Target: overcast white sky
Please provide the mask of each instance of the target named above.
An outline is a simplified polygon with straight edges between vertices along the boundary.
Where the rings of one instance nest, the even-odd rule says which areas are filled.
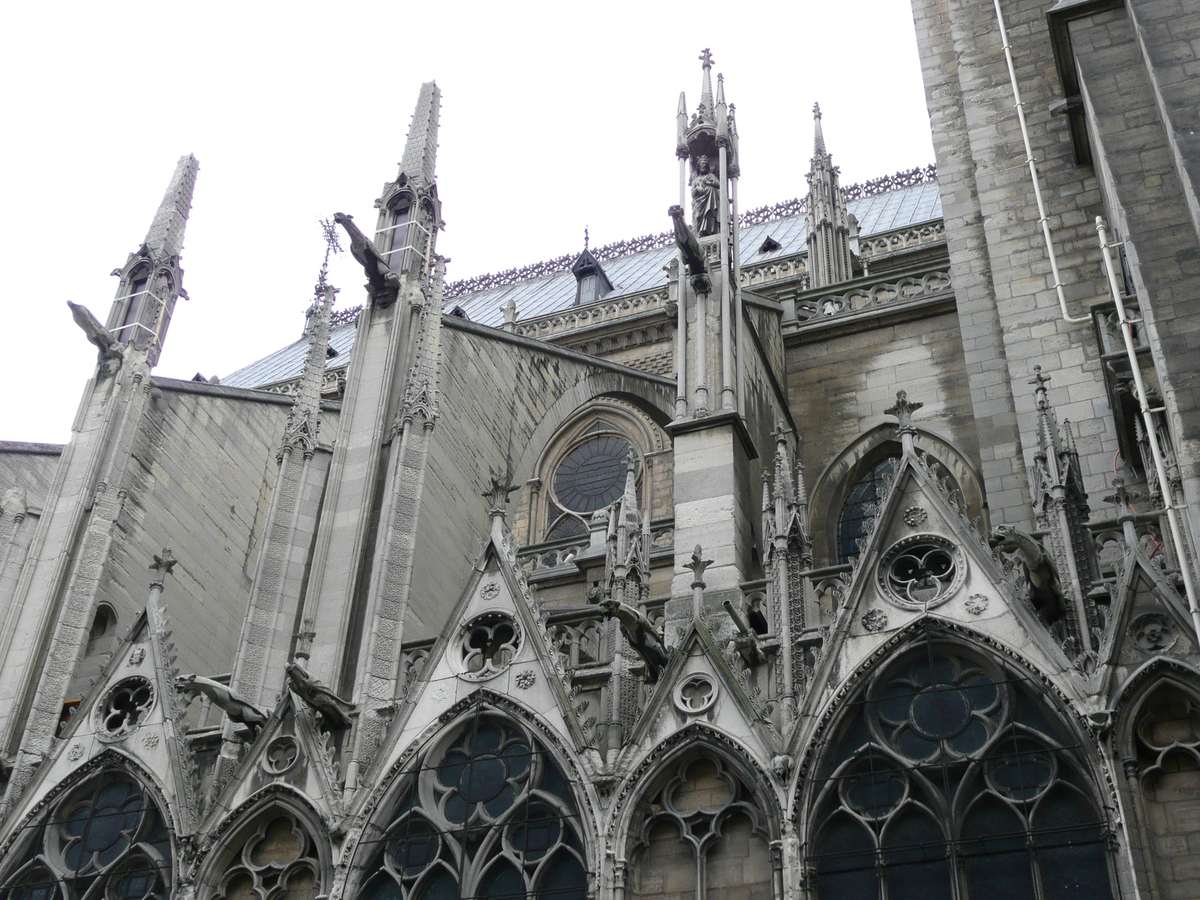
[[[6,134],[0,153],[7,384],[0,396],[0,439],[64,443],[96,354],[71,319],[65,300],[83,303],[104,321],[117,284],[109,275],[141,243],[179,156],[194,152],[201,165],[183,257],[189,301],[180,300],[156,374],[173,377],[224,375],[298,338],[323,250],[317,219],[352,212],[369,233],[381,185],[395,176],[420,83],[434,78],[443,92],[438,174],[446,227],[438,249],[450,258],[449,281],[580,250],[585,225],[594,245],[668,229],[666,208],[678,195],[674,113],[681,89],[693,109],[700,96],[699,50],[709,45],[737,113],[742,152],[741,207],[746,209],[803,195],[812,139],[811,104],[821,102],[828,147],[848,184],[934,161],[910,11],[904,0],[730,3],[372,2],[315,4],[302,2],[98,3],[16,4],[7,15],[0,55]],[[341,307],[361,303],[363,275],[344,260],[332,270]]]

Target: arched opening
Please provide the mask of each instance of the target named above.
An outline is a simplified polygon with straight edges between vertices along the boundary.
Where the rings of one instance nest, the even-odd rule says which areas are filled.
[[[90,657],[100,653],[108,652],[117,626],[117,616],[112,607],[105,603],[100,603],[97,608],[93,618],[85,651],[85,655]]]
[[[1150,864],[1154,869],[1161,895],[1168,900],[1193,896],[1193,875],[1197,850],[1200,846],[1200,748],[1200,702],[1195,691],[1173,681],[1166,681],[1154,687],[1137,708],[1133,723],[1131,744],[1126,751],[1131,762],[1136,762],[1137,778],[1130,788],[1141,793]]]
[[[573,792],[561,766],[525,726],[478,707],[475,713],[435,741],[403,785],[370,855],[359,900],[456,900],[460,898],[534,898],[538,900],[585,900],[589,879],[582,827]]]
[[[1047,707],[1045,694],[1014,668],[969,649],[928,641],[903,653],[875,673],[848,706],[814,771],[808,815],[816,897],[843,900],[985,897],[989,900],[1107,900],[1114,895],[1107,848],[1108,825],[1096,800],[1096,790],[1082,745]]]
[[[320,849],[314,838],[312,826],[296,810],[287,805],[271,805],[250,819],[218,853],[207,882],[207,890],[200,894],[208,900],[312,900],[328,892]]]
[[[769,846],[770,837],[766,816],[747,784],[721,756],[698,749],[673,763],[645,794],[635,813],[629,837],[627,895],[632,900],[713,900],[724,897],[771,897],[774,877]]]
[[[76,785],[47,807],[28,829],[28,834],[0,866],[0,900],[168,900],[173,884],[171,841],[161,809],[143,786],[128,773],[116,767],[105,769]]]
[[[859,470],[842,503],[837,522],[836,550],[838,564],[844,564],[861,553],[857,542],[866,536],[868,524],[873,521],[885,496],[889,480],[894,477],[901,457],[899,446],[883,445],[880,449],[884,452],[873,462],[866,462]]]

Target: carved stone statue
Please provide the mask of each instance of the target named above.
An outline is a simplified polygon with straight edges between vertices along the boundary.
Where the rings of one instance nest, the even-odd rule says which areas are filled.
[[[1030,588],[1029,599],[1037,610],[1048,619],[1055,619],[1065,609],[1064,596],[1055,565],[1045,548],[1033,537],[1011,526],[999,525],[990,533],[989,544],[996,552],[1004,554],[1011,560],[1024,568]]]
[[[695,234],[684,222],[682,206],[674,205],[669,208],[668,212],[672,219],[676,243],[683,257],[686,270],[689,276],[694,279],[699,278],[707,280],[708,270],[703,251]],[[698,289],[696,285],[694,280],[692,285]]]
[[[373,302],[381,308],[386,308],[396,301],[400,285],[399,275],[392,271],[372,243],[354,223],[352,216],[339,212],[332,218],[346,230],[350,240],[350,250],[353,257],[363,268],[368,280],[368,287]]]
[[[248,702],[232,692],[228,686],[209,678],[193,675],[181,676],[176,680],[176,691],[191,697],[198,695],[207,696],[213,704],[224,711],[231,721],[247,726],[251,732],[251,742],[256,738],[260,729],[267,719],[266,715]]]
[[[336,696],[333,692],[295,663],[289,663],[285,668],[291,689],[311,708],[319,714],[330,729],[346,729],[352,724],[351,719],[357,712],[357,706]]]
[[[708,155],[700,155],[695,161],[692,175],[690,180],[693,209],[693,225],[700,236],[716,234],[719,228],[720,182],[718,175],[712,172],[712,163]]]
[[[651,683],[656,682],[662,669],[668,661],[668,653],[657,630],[647,616],[638,609],[611,598],[602,601],[598,606],[606,619],[616,617],[622,632],[632,648],[645,661],[647,681]]]
[[[118,339],[100,324],[93,314],[84,306],[67,301],[75,322],[84,332],[88,340],[98,348],[98,359],[101,377],[113,374],[119,367],[124,357],[124,350]]]

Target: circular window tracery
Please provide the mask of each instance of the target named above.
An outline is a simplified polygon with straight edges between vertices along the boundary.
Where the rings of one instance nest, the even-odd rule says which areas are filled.
[[[696,715],[710,708],[715,702],[717,698],[717,686],[707,675],[698,673],[691,676],[679,683],[675,690],[675,702],[678,709],[689,715]]]
[[[122,680],[112,687],[99,706],[98,711],[100,732],[99,737],[108,740],[121,740],[136,730],[152,707],[155,699],[153,686],[149,680],[139,675]]]
[[[520,632],[514,620],[507,614],[500,612],[489,612],[476,617],[467,624],[461,635],[462,677],[478,680],[495,676],[507,668],[515,657],[520,645]]]
[[[566,778],[553,759],[522,726],[482,713],[435,747],[405,791],[382,838],[382,849],[367,870],[373,873],[360,895],[360,900],[449,900],[462,896],[497,897],[552,897],[556,900],[584,900],[587,894],[587,878],[577,813]]]
[[[879,566],[879,582],[885,594],[892,602],[906,609],[921,610],[935,607],[947,601],[965,580],[966,563],[958,549],[953,543],[936,535],[923,534],[912,536],[894,544],[885,554]]]
[[[590,514],[616,501],[623,493],[629,455],[634,452],[635,467],[638,463],[636,454],[628,441],[614,433],[591,436],[570,450],[559,463],[553,479],[554,494],[560,505],[567,511],[582,515]]]
[[[6,900],[58,900],[83,897],[110,900],[166,900],[172,880],[170,839],[157,805],[134,779],[115,769],[92,777],[48,808],[41,822],[33,825],[26,843],[19,845],[0,862],[0,896]]]

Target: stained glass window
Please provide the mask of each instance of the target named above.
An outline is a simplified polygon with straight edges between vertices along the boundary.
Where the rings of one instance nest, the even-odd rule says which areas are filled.
[[[1014,671],[951,648],[928,644],[898,660],[874,678],[850,709],[818,770],[820,787],[811,815],[818,898],[919,898],[986,897],[990,900],[1055,900],[1061,898],[1108,900],[1113,896],[1106,849],[1106,829],[1079,746],[1037,706],[1046,702]]]
[[[87,895],[115,900],[167,900],[172,880],[170,841],[160,810],[139,784],[125,774],[111,770],[90,779],[49,808],[40,824],[34,826],[22,851],[11,855],[10,864],[0,872],[0,900],[63,900]]]
[[[867,523],[874,519],[885,491],[885,478],[893,473],[900,457],[897,453],[888,456],[871,466],[853,485],[845,500],[838,520],[837,549],[839,563],[845,563],[861,553],[856,542],[866,534]]]
[[[560,505],[570,512],[586,515],[612,503],[620,497],[624,489],[628,457],[632,448],[628,441],[614,434],[602,434],[588,439],[572,449],[559,464],[554,476],[553,491]]]
[[[461,898],[534,898],[538,900],[585,900],[588,880],[578,815],[565,777],[554,759],[523,726],[480,712],[428,755],[405,791],[368,870],[374,873],[362,890],[362,900],[457,900]]]

